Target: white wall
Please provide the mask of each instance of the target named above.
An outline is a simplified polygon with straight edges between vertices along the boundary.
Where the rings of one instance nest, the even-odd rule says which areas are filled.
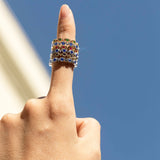
[[[16,113],[22,110],[25,102],[28,98],[41,96],[46,95],[49,87],[49,76],[42,63],[38,57],[36,53],[28,39],[12,12],[9,8],[5,1],[1,0],[0,3],[0,118],[6,113]]]

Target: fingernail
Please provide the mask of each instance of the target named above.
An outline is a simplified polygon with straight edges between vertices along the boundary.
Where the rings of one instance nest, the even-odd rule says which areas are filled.
[[[43,96],[41,97],[36,98],[38,99],[42,99],[46,97],[47,96]]]
[[[67,4],[63,4],[65,5],[62,5],[61,10],[61,15],[60,13],[61,18],[65,18],[66,17],[70,14],[71,10],[69,6]]]
[[[69,10],[70,8],[68,4],[64,4],[64,6],[66,6]]]

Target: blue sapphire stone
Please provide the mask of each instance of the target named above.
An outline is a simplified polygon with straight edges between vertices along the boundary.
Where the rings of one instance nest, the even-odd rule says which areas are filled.
[[[72,60],[70,59],[68,59],[68,62],[72,62]]]
[[[55,42],[54,45],[57,45],[59,43]]]
[[[73,54],[74,53],[71,49],[70,53]]]
[[[57,58],[55,58],[54,57],[53,62],[57,61]]]
[[[60,58],[61,61],[64,61],[64,58]]]
[[[66,49],[63,49],[63,52],[66,52]]]
[[[67,44],[65,42],[61,42],[62,46],[63,45]]]
[[[70,46],[74,45],[72,44],[74,43],[69,43]]]
[[[57,49],[54,51],[58,52],[60,50]]]

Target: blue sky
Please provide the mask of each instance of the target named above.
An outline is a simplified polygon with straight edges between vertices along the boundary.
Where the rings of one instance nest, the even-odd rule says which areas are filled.
[[[79,67],[75,69],[73,86],[76,110],[79,117],[94,117],[99,120],[102,126],[102,138],[101,142],[102,154],[102,159],[107,160],[159,160],[160,158],[160,99],[160,8],[160,0],[84,0],[38,1],[24,0],[18,1],[8,0],[8,2],[38,53],[50,75],[51,70],[48,66],[48,62],[50,51],[50,44],[52,40],[56,38],[56,32],[59,9],[62,4],[67,3],[73,11],[75,18],[77,29],[77,39],[81,48],[80,52]]]

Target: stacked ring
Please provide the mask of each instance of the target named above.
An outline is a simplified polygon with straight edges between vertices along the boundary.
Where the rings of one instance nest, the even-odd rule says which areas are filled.
[[[52,63],[57,62],[63,62],[70,63],[74,65],[74,67],[77,67],[79,55],[79,45],[76,41],[67,39],[63,39],[59,38],[60,39],[56,39],[52,41],[51,47],[51,51],[49,63],[49,66],[52,66]]]

